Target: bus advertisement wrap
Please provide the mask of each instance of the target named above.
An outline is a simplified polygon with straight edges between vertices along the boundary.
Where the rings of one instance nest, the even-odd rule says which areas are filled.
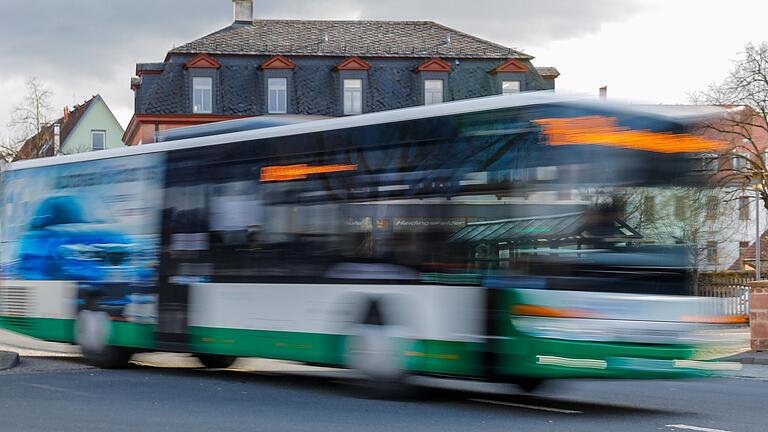
[[[41,169],[26,169],[7,172],[4,179],[4,228],[2,234],[2,256],[3,276],[5,280],[72,281],[80,290],[104,291],[115,305],[130,303],[128,289],[149,293],[157,278],[160,221],[163,187],[164,159],[161,153],[49,166]]]

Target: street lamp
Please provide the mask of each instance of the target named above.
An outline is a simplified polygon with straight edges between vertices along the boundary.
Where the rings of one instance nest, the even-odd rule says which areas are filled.
[[[765,172],[761,171],[757,171],[753,173],[750,183],[755,190],[756,206],[756,230],[755,253],[755,264],[756,280],[761,280],[761,243],[760,220],[760,192],[763,187],[763,180]]]

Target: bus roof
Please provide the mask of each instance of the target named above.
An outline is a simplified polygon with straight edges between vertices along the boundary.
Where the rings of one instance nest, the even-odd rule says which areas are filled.
[[[494,110],[514,107],[550,104],[562,104],[577,105],[649,116],[680,123],[685,123],[713,117],[709,111],[704,117],[699,112],[682,115],[679,111],[667,110],[664,106],[632,105],[571,95],[567,96],[557,95],[550,91],[520,93],[513,95],[484,97],[425,106],[412,107],[353,116],[326,119],[215,135],[202,136],[163,142],[68,155],[20,161],[9,164],[5,170],[16,170],[63,164],[160,152],[284,136],[288,136],[419,119]]]

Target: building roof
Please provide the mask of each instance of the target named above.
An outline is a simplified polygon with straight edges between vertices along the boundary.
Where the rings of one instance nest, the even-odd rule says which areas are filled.
[[[166,63],[153,62],[155,63],[136,63],[136,73],[137,75],[143,72],[162,72]]]
[[[43,127],[41,131],[26,140],[19,150],[14,158],[14,161],[48,156],[53,156],[53,146],[51,144],[54,138],[54,125],[60,125],[60,143],[63,144],[89,107],[95,100],[102,97],[99,95],[95,95],[81,104],[75,105],[71,111],[65,108],[65,115]]]
[[[534,57],[515,50],[430,21],[342,21],[298,20],[255,20],[250,24],[235,24],[171,50],[168,54],[199,54],[264,55],[304,55],[382,57],[432,57],[437,56],[453,58],[509,58],[530,59]]]
[[[745,262],[752,263],[754,266],[755,260],[755,254],[756,246],[754,241],[747,247],[741,249],[738,259],[727,269],[730,270],[744,270],[744,266]],[[768,229],[762,233],[760,238],[761,242],[761,246],[760,259],[761,263],[765,263],[768,258]]]
[[[543,77],[552,79],[557,78],[560,74],[560,72],[554,67],[536,67],[537,72]]]

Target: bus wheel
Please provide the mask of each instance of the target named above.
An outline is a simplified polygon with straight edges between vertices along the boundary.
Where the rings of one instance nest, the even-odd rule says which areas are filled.
[[[81,348],[85,360],[92,365],[101,368],[109,369],[126,367],[130,360],[132,354],[129,350],[119,347],[112,346],[108,344],[111,321],[109,315],[105,312],[84,309],[78,313],[75,325],[75,338],[77,343]]]
[[[237,357],[231,356],[218,355],[204,354],[197,354],[196,356],[201,363],[207,368],[224,369],[229,368],[236,361]]]
[[[347,337],[345,352],[346,362],[349,367],[358,371],[371,381],[382,383],[399,383],[403,381],[406,375],[398,328],[385,322],[377,302],[373,302],[369,306],[368,311],[360,322],[352,326]]]

